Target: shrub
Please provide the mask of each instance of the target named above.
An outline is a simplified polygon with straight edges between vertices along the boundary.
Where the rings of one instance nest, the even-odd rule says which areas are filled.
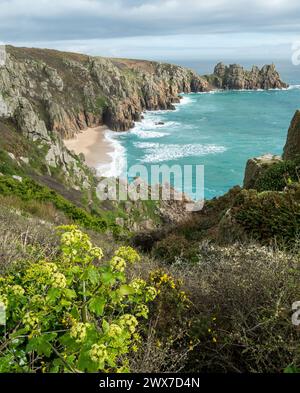
[[[1,352],[0,361],[0,372],[91,372],[102,371],[107,372],[128,371],[128,356],[131,351],[137,350],[140,341],[139,328],[139,320],[148,317],[148,308],[146,304],[153,301],[157,293],[155,288],[147,285],[139,286],[135,280],[129,282],[125,273],[126,263],[136,263],[139,258],[135,251],[129,248],[119,250],[108,263],[98,264],[103,256],[102,249],[93,246],[88,237],[74,226],[61,227],[61,256],[55,261],[40,261],[36,263],[25,263],[22,269],[0,278],[0,300],[6,311],[6,329],[2,331],[4,337],[0,343]]]
[[[298,170],[300,162],[292,161],[283,161],[277,163],[273,165],[264,172],[261,177],[257,179],[255,187],[259,192],[266,191],[283,191],[286,185],[290,182],[295,182],[299,181],[299,177]]]
[[[291,191],[283,193],[273,191],[260,193],[253,190],[248,191],[244,190],[237,199],[233,210],[235,219],[246,231],[251,237],[264,243],[269,243],[275,240],[285,244],[295,242],[299,236],[300,224],[300,205],[294,195]]]
[[[300,368],[300,343],[299,330],[291,323],[292,304],[299,299],[300,290],[299,249],[295,249],[285,252],[256,245],[239,245],[224,247],[203,243],[200,248],[198,264],[170,266],[168,273],[182,280],[191,301],[189,309],[181,313],[181,320],[189,319],[189,338],[195,345],[186,362],[184,371],[203,372],[283,372],[288,365],[294,365],[294,369]],[[175,325],[178,331],[183,324],[178,318]],[[164,318],[170,321],[171,317],[170,313],[164,313]]]
[[[186,239],[184,235],[180,234],[171,234],[156,243],[153,249],[153,255],[161,259],[167,263],[174,263],[178,259],[188,259],[191,263],[193,259],[197,258],[197,253],[196,253],[192,242]]]

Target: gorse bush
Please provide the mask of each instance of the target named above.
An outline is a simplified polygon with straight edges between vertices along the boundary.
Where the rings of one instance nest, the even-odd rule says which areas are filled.
[[[2,339],[0,343],[0,372],[95,372],[99,371],[110,372],[129,371],[128,357],[131,352],[137,350],[141,339],[139,332],[139,321],[148,317],[147,303],[152,302],[157,294],[156,289],[140,279],[134,279],[129,282],[125,273],[126,264],[139,263],[140,256],[131,247],[121,247],[108,263],[100,263],[104,252],[98,247],[94,247],[87,236],[74,226],[59,227],[61,233],[61,255],[56,261],[40,261],[36,263],[25,263],[22,269],[11,273],[0,279],[0,301],[6,310],[6,326],[2,330]]]

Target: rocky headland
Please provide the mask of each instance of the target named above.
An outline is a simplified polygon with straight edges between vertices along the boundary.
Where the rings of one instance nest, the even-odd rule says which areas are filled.
[[[251,70],[246,70],[241,66],[237,64],[232,64],[227,66],[221,62],[216,65],[213,75],[207,75],[206,78],[209,83],[216,88],[223,89],[232,89],[239,90],[243,89],[247,90],[270,89],[279,89],[286,88],[289,86],[282,81],[279,74],[276,69],[274,64],[268,65],[264,65],[261,69],[254,65]]]

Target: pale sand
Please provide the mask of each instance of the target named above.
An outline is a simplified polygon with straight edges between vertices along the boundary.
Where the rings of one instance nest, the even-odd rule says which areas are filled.
[[[100,126],[95,128],[88,128],[84,130],[79,133],[72,139],[64,140],[65,145],[68,149],[73,151],[77,154],[83,153],[85,157],[85,161],[88,166],[95,168],[99,167],[100,165],[112,163],[112,157],[108,154],[113,152],[114,148],[112,144],[105,138],[105,133],[108,129],[104,126]]]

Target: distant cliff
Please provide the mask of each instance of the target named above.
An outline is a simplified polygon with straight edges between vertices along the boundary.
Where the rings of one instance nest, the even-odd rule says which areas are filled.
[[[227,66],[222,63],[218,63],[216,66],[212,75],[207,75],[205,78],[213,87],[221,89],[235,89],[239,90],[244,89],[251,89],[255,90],[260,89],[272,89],[276,88],[280,89],[289,87],[288,85],[282,81],[278,72],[277,72],[274,64],[264,66],[260,69],[254,65],[250,71],[246,70],[241,65],[234,64]]]
[[[208,82],[190,70],[174,65],[143,61],[117,60],[49,50],[20,48],[7,46],[7,59],[5,67],[0,68],[0,90],[7,106],[7,115],[13,117],[26,133],[28,126],[32,128],[30,132],[45,136],[45,129],[58,132],[64,137],[72,136],[75,132],[88,126],[96,126],[103,123],[112,129],[118,131],[127,130],[134,126],[134,121],[139,120],[143,110],[168,109],[172,108],[174,103],[179,101],[178,95],[181,91],[186,93],[204,91],[209,89]],[[39,119],[39,124],[28,124],[27,119],[30,113],[34,113]]]

